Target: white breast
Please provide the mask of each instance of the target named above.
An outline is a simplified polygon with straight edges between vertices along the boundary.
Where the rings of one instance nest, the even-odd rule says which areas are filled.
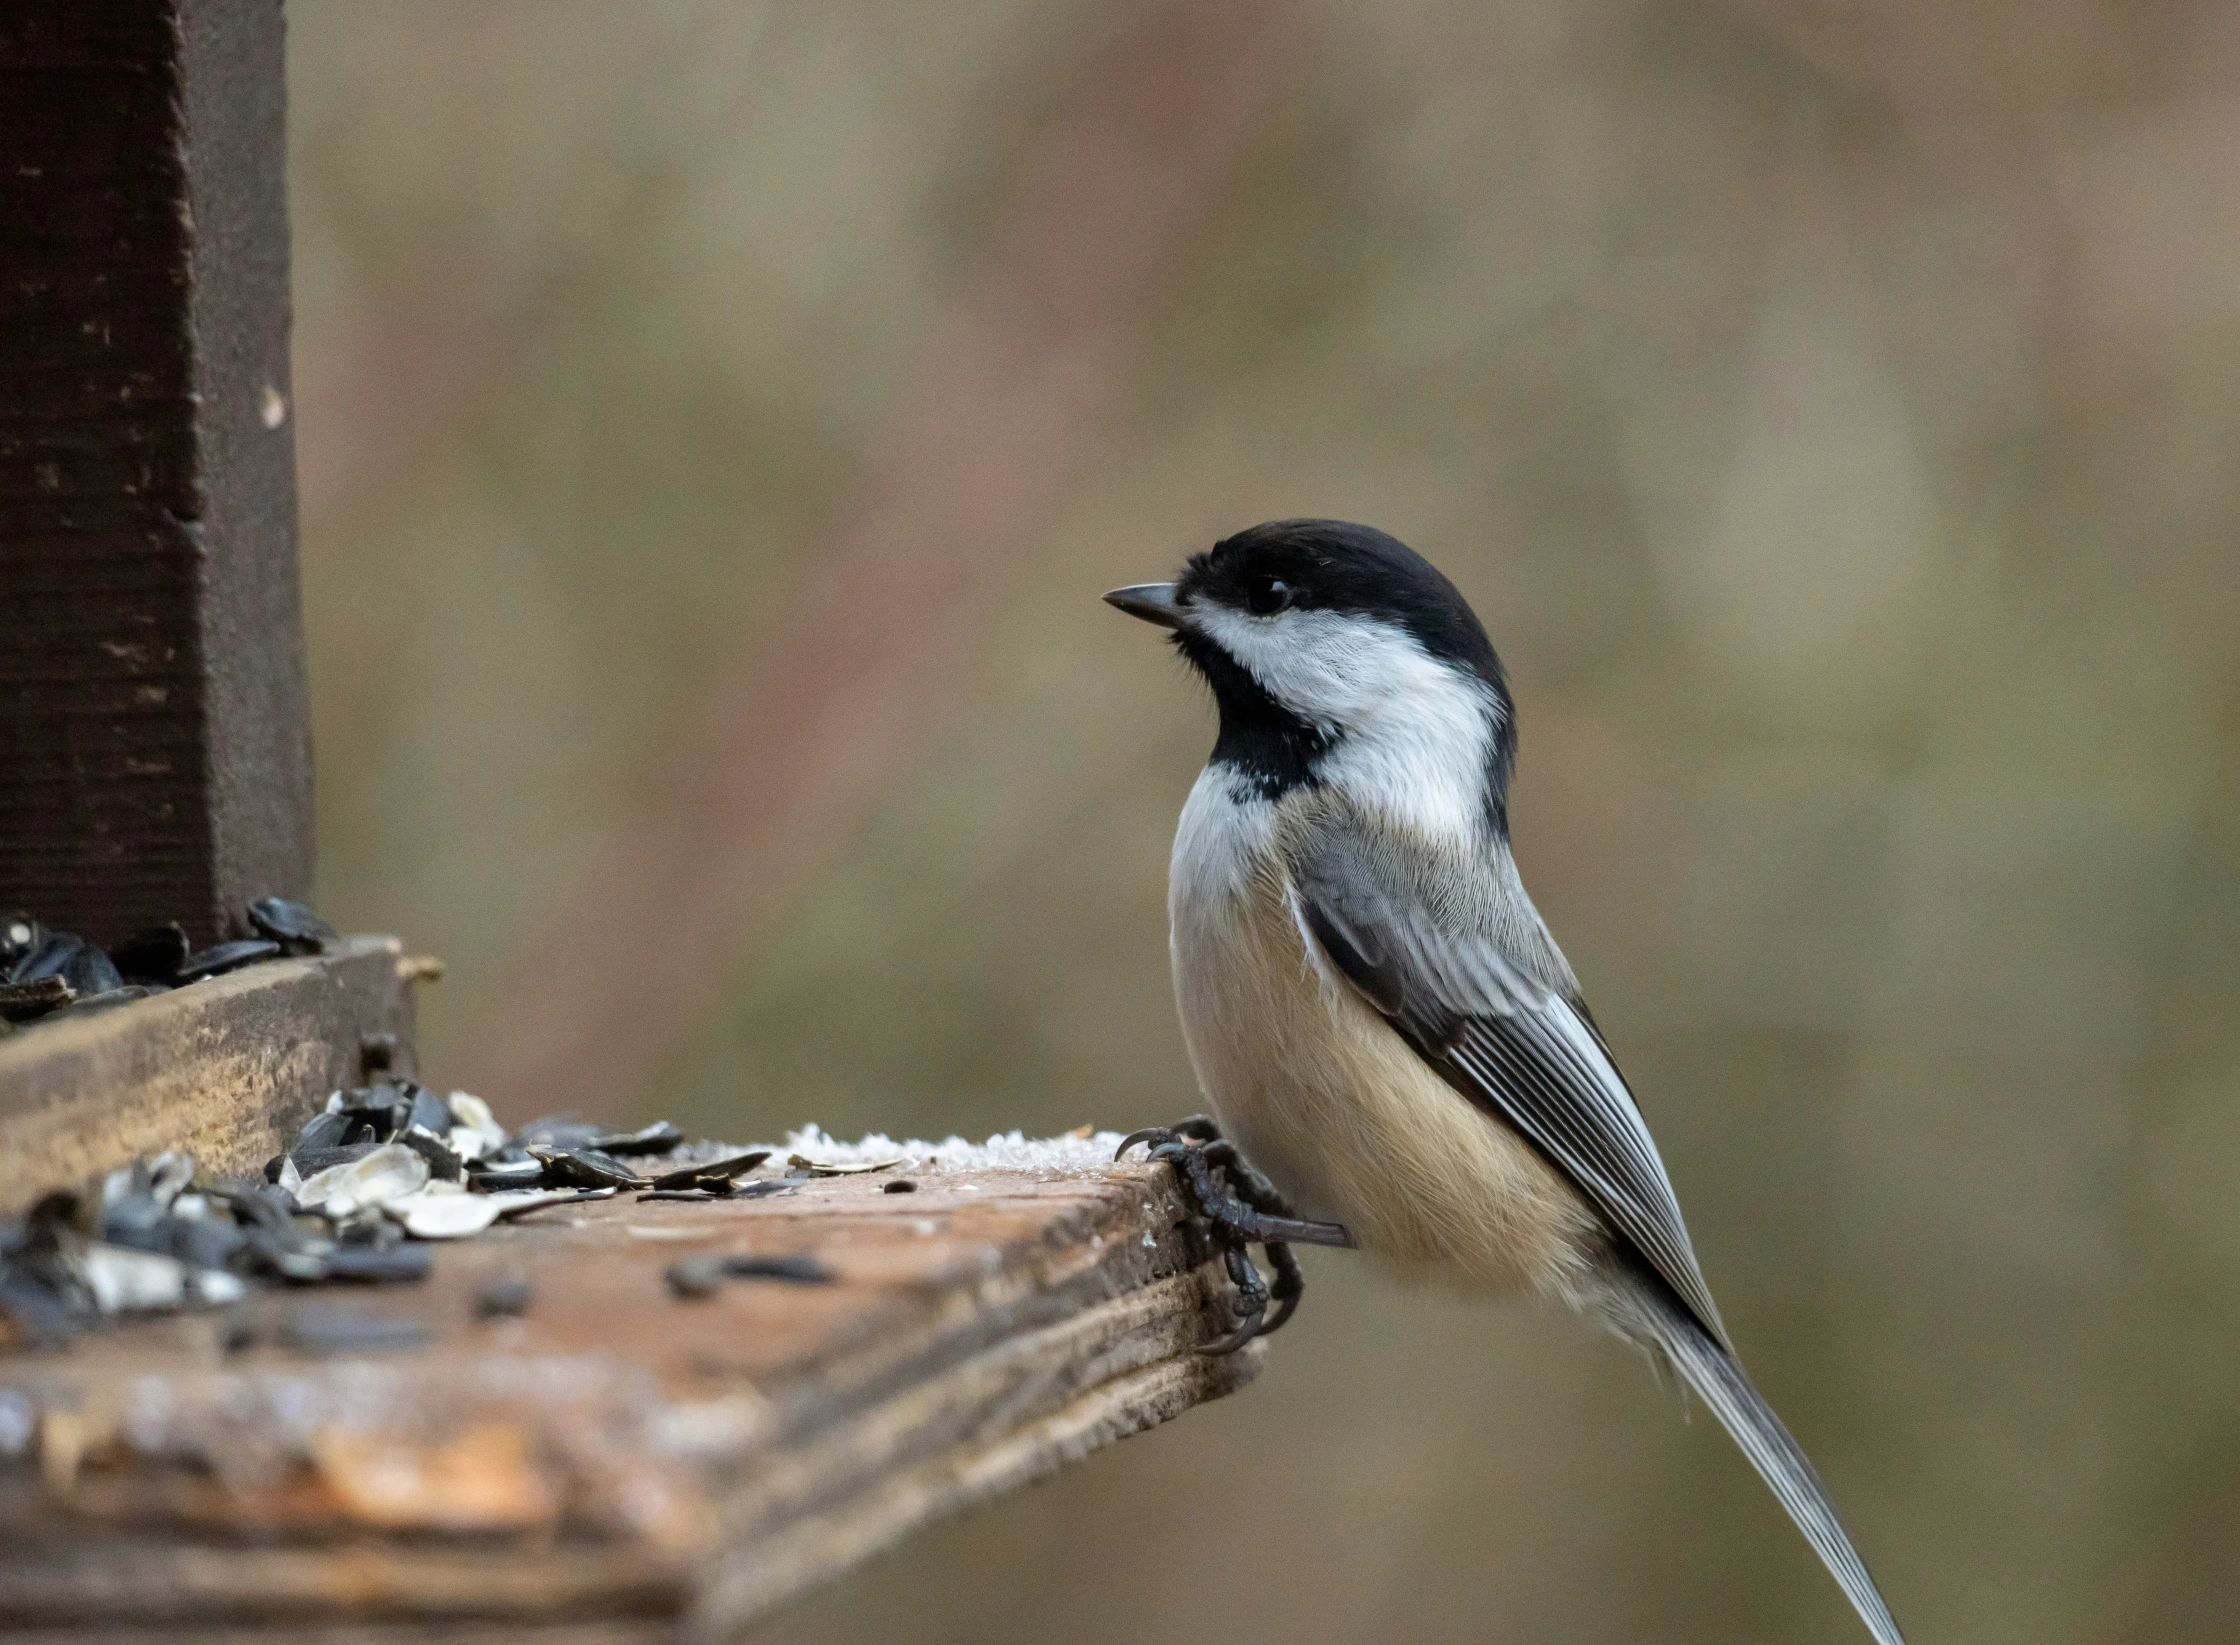
[[[1576,1272],[1595,1223],[1573,1192],[1521,1139],[1452,1092],[1347,984],[1326,972],[1296,918],[1289,879],[1276,850],[1280,808],[1222,767],[1209,767],[1192,791],[1178,827],[1170,880],[1170,934],[1178,1012],[1195,1073],[1221,1127],[1305,1216],[1345,1222],[1365,1248],[1401,1273],[1481,1292],[1560,1289],[1563,1276]]]
[[[1210,765],[1201,772],[1188,797],[1179,820],[1170,867],[1169,911],[1178,931],[1184,917],[1199,918],[1243,894],[1255,872],[1266,873],[1274,858],[1275,802],[1259,795],[1251,783],[1226,766]]]

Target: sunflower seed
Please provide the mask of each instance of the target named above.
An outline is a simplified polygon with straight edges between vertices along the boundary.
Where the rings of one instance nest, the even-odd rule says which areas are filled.
[[[696,1299],[711,1296],[721,1289],[726,1276],[722,1259],[703,1254],[682,1259],[666,1268],[665,1278],[672,1291],[681,1298]]]
[[[368,1314],[346,1309],[300,1305],[290,1313],[286,1332],[291,1345],[305,1352],[328,1355],[396,1351],[417,1347],[428,1339],[428,1328],[419,1321],[390,1315]]]
[[[167,983],[175,982],[180,967],[187,959],[192,945],[183,930],[176,922],[142,931],[110,949],[110,959],[126,979]]]
[[[723,1272],[730,1278],[771,1279],[802,1284],[832,1284],[838,1278],[831,1269],[814,1257],[805,1255],[775,1256],[735,1255],[721,1259]]]
[[[415,1124],[401,1132],[395,1140],[427,1159],[433,1177],[448,1182],[460,1182],[464,1175],[464,1163],[440,1136]]]
[[[613,1156],[635,1156],[671,1152],[684,1141],[682,1134],[673,1123],[661,1121],[629,1133],[604,1132],[581,1144]]]
[[[261,934],[279,944],[289,953],[315,953],[338,936],[335,928],[302,903],[276,897],[268,897],[248,903],[246,911],[251,925]]]
[[[533,1145],[527,1151],[544,1165],[546,1181],[551,1184],[614,1188],[643,1186],[644,1180],[618,1160],[587,1147],[557,1147]]]
[[[12,983],[33,982],[52,977],[61,978],[85,945],[81,938],[66,932],[43,932],[36,944],[19,953],[11,964],[5,980]]]
[[[531,1189],[543,1182],[546,1168],[543,1160],[526,1158],[518,1161],[478,1163],[470,1171],[470,1177],[476,1187],[495,1192],[516,1189]]]
[[[453,1121],[449,1135],[450,1146],[463,1160],[474,1161],[494,1155],[507,1145],[508,1135],[496,1119],[488,1104],[478,1097],[462,1091],[453,1091],[446,1102]]]
[[[438,1192],[433,1184],[428,1189],[390,1201],[383,1209],[388,1215],[399,1218],[410,1235],[423,1240],[461,1238],[482,1232],[498,1219],[501,1208],[493,1203],[493,1196],[462,1192]]]
[[[399,1244],[385,1249],[370,1245],[337,1246],[325,1261],[325,1278],[366,1283],[409,1283],[425,1279],[433,1266],[433,1254],[427,1245]]]
[[[221,943],[188,956],[176,973],[178,980],[185,982],[222,974],[262,960],[277,957],[282,953],[279,944],[267,940],[249,939]]]
[[[307,1209],[317,1209],[331,1220],[339,1220],[362,1208],[376,1207],[425,1187],[431,1177],[429,1164],[419,1153],[400,1144],[383,1144],[351,1163],[332,1166],[306,1178],[296,1193],[297,1202]]]
[[[677,1189],[706,1186],[714,1182],[728,1182],[752,1171],[770,1157],[771,1150],[758,1150],[721,1160],[688,1165],[653,1179],[651,1186],[656,1189]]]
[[[0,984],[0,1020],[26,1022],[38,1019],[69,1003],[75,996],[67,982],[60,975]]]
[[[499,1206],[498,1217],[507,1220],[554,1205],[584,1203],[613,1197],[616,1191],[611,1187],[581,1191],[534,1189],[524,1190],[503,1190],[480,1196]]]
[[[790,1155],[788,1162],[791,1167],[805,1171],[812,1177],[824,1177],[872,1173],[892,1169],[907,1162],[900,1156],[872,1162],[820,1162],[800,1154]]]
[[[487,1283],[478,1291],[475,1300],[475,1312],[485,1319],[515,1317],[526,1314],[533,1298],[532,1288],[526,1279],[517,1275],[499,1277]]]

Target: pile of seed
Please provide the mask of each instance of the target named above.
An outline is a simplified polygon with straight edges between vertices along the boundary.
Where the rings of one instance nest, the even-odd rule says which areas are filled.
[[[236,1303],[253,1287],[416,1281],[431,1270],[429,1241],[473,1236],[502,1220],[551,1205],[609,1198],[624,1190],[652,1200],[717,1200],[793,1192],[804,1179],[890,1170],[900,1157],[829,1162],[792,1154],[782,1172],[747,1180],[774,1152],[688,1142],[666,1121],[628,1132],[565,1119],[545,1119],[509,1133],[480,1099],[462,1091],[444,1097],[406,1080],[386,1080],[335,1094],[256,1182],[209,1176],[185,1153],[165,1153],[80,1188],[51,1192],[18,1219],[0,1221],[0,1344],[58,1342],[110,1315]],[[813,1282],[830,1276],[798,1262],[795,1269],[724,1274]],[[672,1277],[681,1296],[703,1292]]]
[[[245,911],[253,936],[194,951],[184,930],[176,923],[150,928],[106,950],[70,932],[49,929],[24,914],[0,918],[0,1035],[21,1024],[64,1013],[77,1014],[127,1003],[269,959],[321,952],[337,935],[333,927],[301,903],[271,896],[248,904]]]

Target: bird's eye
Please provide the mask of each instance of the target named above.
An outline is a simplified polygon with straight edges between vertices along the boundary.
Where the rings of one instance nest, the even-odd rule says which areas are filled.
[[[1272,615],[1285,609],[1293,603],[1294,595],[1291,586],[1282,580],[1271,576],[1263,575],[1249,579],[1246,589],[1247,608],[1255,615]]]

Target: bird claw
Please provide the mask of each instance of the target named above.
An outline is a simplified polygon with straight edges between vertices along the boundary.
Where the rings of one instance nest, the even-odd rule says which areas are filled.
[[[1226,1268],[1236,1288],[1231,1305],[1237,1324],[1229,1334],[1210,1343],[1198,1345],[1194,1352],[1210,1357],[1222,1356],[1239,1350],[1256,1337],[1276,1327],[1262,1324],[1272,1292],[1243,1246],[1229,1246],[1223,1253]],[[1296,1301],[1295,1288],[1284,1304],[1285,1316]]]
[[[1126,1137],[1115,1152],[1115,1161],[1122,1159],[1134,1146],[1147,1143],[1151,1145],[1155,1156],[1159,1147],[1184,1141],[1210,1142],[1222,1138],[1218,1125],[1209,1115],[1192,1115],[1170,1126],[1156,1126],[1139,1129]]]
[[[1289,1248],[1292,1242],[1351,1246],[1351,1236],[1341,1224],[1298,1220],[1271,1182],[1247,1162],[1211,1118],[1199,1114],[1167,1127],[1152,1127],[1132,1133],[1115,1153],[1116,1160],[1140,1144],[1148,1145],[1148,1159],[1170,1165],[1214,1245],[1221,1250],[1235,1293],[1231,1305],[1238,1324],[1230,1333],[1195,1350],[1208,1356],[1232,1353],[1289,1321],[1303,1292],[1303,1273]],[[1273,1285],[1263,1279],[1248,1253],[1250,1244],[1262,1244],[1275,1274]]]

